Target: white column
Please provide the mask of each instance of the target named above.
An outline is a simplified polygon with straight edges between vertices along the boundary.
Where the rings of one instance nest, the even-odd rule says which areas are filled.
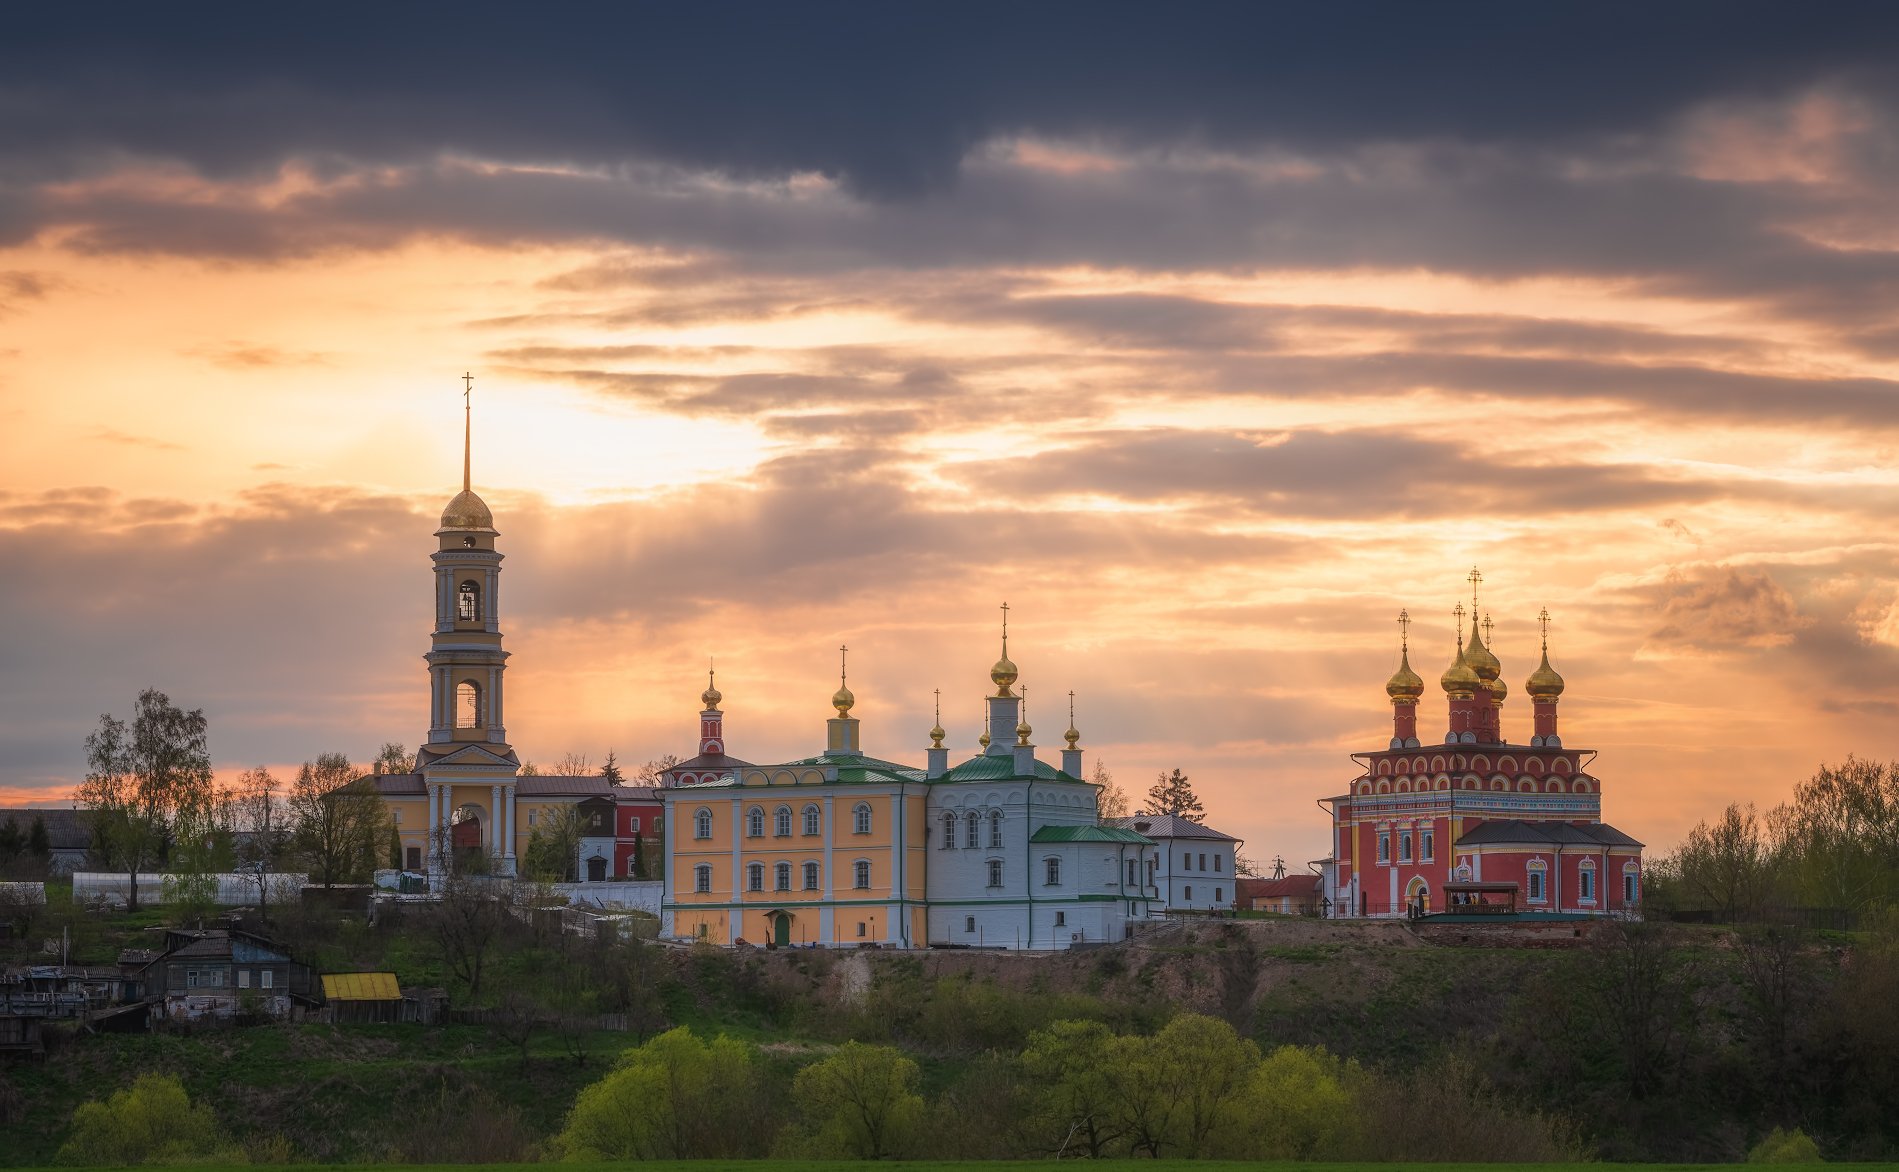
[[[506,827],[504,843],[504,857],[511,860],[515,857],[515,824],[517,797],[515,787],[509,785],[506,789]]]
[[[499,858],[502,853],[500,849],[501,828],[501,786],[497,784],[491,787],[491,802],[489,810],[489,820],[490,850],[491,857]]]

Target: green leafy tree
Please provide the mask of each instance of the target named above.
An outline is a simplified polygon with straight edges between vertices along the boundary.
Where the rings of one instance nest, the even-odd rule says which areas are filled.
[[[1227,1022],[1201,1015],[1181,1013],[1153,1037],[1119,1037],[1110,1051],[1109,1070],[1122,1120],[1133,1150],[1156,1159],[1172,1154],[1191,1159],[1205,1154],[1218,1128],[1229,1119],[1228,1102],[1250,1079],[1261,1058],[1256,1044],[1238,1036]]]
[[[1178,767],[1171,772],[1158,775],[1157,781],[1149,790],[1144,811],[1151,814],[1175,815],[1196,823],[1204,822],[1205,815],[1202,803],[1193,790],[1188,777]]]
[[[789,1147],[801,1155],[814,1158],[885,1159],[909,1154],[914,1148],[925,1116],[924,1101],[916,1091],[919,1071],[916,1063],[892,1047],[846,1041],[835,1053],[800,1070],[793,1082],[792,1096],[802,1118]]]
[[[208,723],[202,709],[183,711],[158,689],[141,692],[130,724],[105,713],[86,743],[89,772],[78,793],[79,801],[89,809],[94,853],[106,869],[125,872],[130,886],[127,906],[138,907],[137,878],[156,869],[167,854],[180,821],[189,821],[212,801],[212,770],[207,745]]]
[[[689,1028],[679,1026],[627,1052],[613,1071],[580,1093],[556,1144],[568,1160],[591,1162],[642,1159],[738,1158],[758,1153],[761,1125],[758,1075],[750,1048],[723,1035],[708,1042],[695,1036]]]
[[[415,764],[415,755],[409,752],[403,744],[392,742],[387,742],[382,745],[374,762],[378,772],[386,774],[406,774],[414,772]]]
[[[1267,1054],[1229,1103],[1216,1154],[1226,1159],[1307,1161],[1331,1157],[1339,1143],[1350,1133],[1356,1112],[1346,1065],[1322,1047],[1281,1046]]]
[[[138,1078],[131,1088],[113,1093],[107,1100],[85,1102],[74,1112],[71,1136],[58,1153],[59,1162],[67,1165],[112,1166],[184,1163],[224,1155],[225,1144],[209,1105],[192,1104],[180,1081],[174,1076],[149,1073]]]
[[[181,810],[174,827],[174,845],[170,855],[171,873],[166,880],[167,896],[182,920],[200,920],[215,910],[220,876],[232,869],[236,859],[236,838],[233,821],[233,805],[228,794],[214,792],[206,799]]]
[[[1130,802],[1125,790],[1117,783],[1103,761],[1097,757],[1089,780],[1100,788],[1098,792],[1098,815],[1103,821],[1127,816],[1130,812]]]
[[[233,794],[235,824],[241,833],[237,855],[256,890],[260,910],[268,915],[271,873],[277,870],[290,844],[290,817],[284,803],[281,782],[265,768],[259,766],[240,773]]]
[[[295,846],[323,887],[366,881],[374,870],[392,824],[387,806],[369,779],[358,778],[346,754],[326,752],[301,767],[291,790],[289,801]]]
[[[1030,1035],[1020,1060],[1029,1085],[1040,1088],[1027,1126],[1037,1152],[1060,1155],[1071,1151],[1097,1159],[1113,1154],[1126,1132],[1109,1069],[1117,1038],[1105,1024],[1092,1021],[1060,1021]]]
[[[1775,850],[1754,807],[1731,804],[1712,825],[1703,821],[1691,830],[1673,861],[1684,898],[1691,906],[1709,908],[1725,922],[1758,918],[1773,899],[1776,873]]]
[[[1792,804],[1775,811],[1775,821],[1791,858],[1792,874],[1804,903],[1858,914],[1882,904],[1899,902],[1899,766],[1850,757],[1839,767],[1822,766],[1810,779],[1796,786]]]

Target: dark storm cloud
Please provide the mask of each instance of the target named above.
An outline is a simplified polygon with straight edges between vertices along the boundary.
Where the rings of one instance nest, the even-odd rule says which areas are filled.
[[[1703,501],[1728,493],[1716,483],[1665,479],[1644,468],[1554,461],[1538,465],[1508,464],[1491,451],[1379,431],[1257,433],[1151,430],[1092,435],[1079,444],[1018,461],[958,465],[955,473],[971,484],[1007,482],[1012,492],[1046,496],[1094,494],[1147,503],[1209,499],[1225,502],[1250,515],[1333,519],[1467,515],[1523,516],[1638,508],[1669,502]]]
[[[1882,69],[1895,47],[1899,13],[1881,3],[1830,3],[1822,14],[1785,4],[1681,0],[1675,4],[1291,6],[1209,2],[1184,11],[1137,4],[1080,3],[921,5],[854,4],[638,6],[577,9],[338,5],[310,11],[251,5],[45,7],[11,13],[0,86],[0,152],[15,173],[64,171],[84,157],[116,152],[181,159],[210,172],[268,168],[291,156],[399,163],[447,150],[491,157],[600,164],[647,156],[744,174],[824,171],[870,193],[910,194],[951,182],[968,145],[1018,131],[1143,143],[1197,137],[1215,145],[1457,137],[1533,141],[1631,131],[1709,95],[1769,93],[1821,77]]]

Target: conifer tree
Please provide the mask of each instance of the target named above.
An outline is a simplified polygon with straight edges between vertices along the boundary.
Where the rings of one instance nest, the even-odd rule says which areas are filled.
[[[1191,786],[1188,776],[1177,767],[1170,774],[1162,773],[1148,793],[1145,813],[1175,815],[1196,823],[1204,822],[1204,808]]]

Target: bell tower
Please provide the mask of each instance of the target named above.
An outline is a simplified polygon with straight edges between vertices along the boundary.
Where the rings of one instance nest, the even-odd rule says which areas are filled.
[[[498,617],[499,577],[503,556],[497,549],[493,515],[471,485],[472,375],[465,375],[464,481],[462,491],[449,502],[441,517],[434,554],[435,620],[427,660],[430,682],[430,728],[417,762],[430,798],[431,853],[436,868],[446,867],[448,852],[476,847],[489,856],[492,869],[511,874],[514,868],[514,780],[520,764],[507,739],[504,712],[506,659]]]

